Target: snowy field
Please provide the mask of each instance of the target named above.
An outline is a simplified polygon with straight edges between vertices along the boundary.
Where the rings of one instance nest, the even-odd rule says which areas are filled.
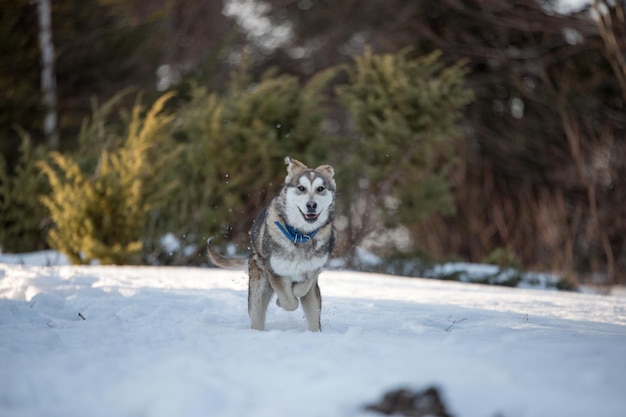
[[[307,333],[301,310],[289,314],[271,303],[266,333],[248,330],[246,278],[243,272],[196,268],[29,266],[0,263],[0,416],[93,417],[203,416],[334,417],[378,415],[363,410],[364,405],[378,402],[385,392],[400,387],[420,390],[432,385],[439,387],[449,412],[456,417],[577,417],[626,417],[626,297],[506,288],[348,272],[325,271],[319,279],[323,297],[322,334]]]

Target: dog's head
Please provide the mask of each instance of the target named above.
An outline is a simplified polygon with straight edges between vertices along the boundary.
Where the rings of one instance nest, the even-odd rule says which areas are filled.
[[[327,164],[311,169],[299,161],[286,157],[285,162],[288,166],[285,181],[285,213],[289,224],[303,232],[311,232],[333,220],[334,212],[334,198],[336,187],[333,168]]]

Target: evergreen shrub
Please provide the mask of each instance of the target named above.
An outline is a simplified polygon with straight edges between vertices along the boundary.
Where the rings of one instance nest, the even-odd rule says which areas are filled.
[[[4,251],[17,253],[44,249],[46,245],[47,219],[46,210],[39,198],[49,191],[49,186],[37,166],[37,161],[44,157],[45,149],[41,146],[33,146],[31,139],[25,132],[20,131],[22,138],[19,160],[13,173],[9,175],[9,169],[3,156],[0,154],[0,251]]]
[[[207,237],[223,234],[224,240],[232,240],[243,245],[249,244],[248,232],[256,216],[281,187],[285,175],[284,156],[289,155],[311,164],[324,161],[328,143],[323,133],[324,110],[322,104],[323,90],[335,71],[324,71],[302,86],[296,77],[267,72],[257,84],[251,82],[246,61],[239,70],[231,75],[232,80],[224,94],[211,93],[201,86],[193,87],[191,101],[180,109],[176,136],[184,148],[176,172],[180,185],[173,192],[170,203],[159,220],[170,224],[159,226],[173,233],[180,242],[179,253],[161,253],[161,262],[176,263],[203,262]]]
[[[56,152],[50,152],[50,160],[42,161],[39,165],[50,181],[52,192],[42,198],[42,202],[49,210],[54,225],[49,234],[49,242],[52,247],[66,254],[73,263],[136,264],[141,262],[142,239],[150,210],[166,203],[165,197],[169,182],[161,177],[159,170],[173,154],[164,151],[164,146],[170,137],[169,131],[173,116],[162,113],[163,106],[171,95],[165,95],[156,102],[144,116],[139,105],[135,106],[125,139],[121,145],[112,149],[102,148],[94,173],[87,172],[81,168],[76,158]]]
[[[350,218],[357,217],[354,225],[362,231],[351,231],[354,246],[369,234],[400,224],[410,225],[417,220],[433,213],[451,213],[454,207],[449,176],[454,159],[454,141],[459,135],[458,124],[464,108],[473,98],[473,92],[463,83],[466,71],[462,62],[449,66],[442,62],[439,51],[413,59],[408,50],[395,54],[374,54],[367,49],[363,56],[355,57],[355,66],[348,69],[348,83],[337,88],[340,100],[345,104],[360,135],[351,144],[351,151],[345,161],[343,175],[339,177],[342,191],[353,190],[350,200],[352,204]]]

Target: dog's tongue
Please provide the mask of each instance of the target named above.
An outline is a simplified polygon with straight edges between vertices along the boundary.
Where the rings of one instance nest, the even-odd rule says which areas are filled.
[[[305,214],[304,216],[306,220],[316,220],[318,218],[318,214],[308,213],[310,214]]]

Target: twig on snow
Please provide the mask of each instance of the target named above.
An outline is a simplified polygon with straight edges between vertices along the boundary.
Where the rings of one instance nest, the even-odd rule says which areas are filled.
[[[467,318],[463,318],[461,319],[452,321],[452,324],[445,329],[446,332],[449,332],[455,324],[460,323],[467,320]]]

